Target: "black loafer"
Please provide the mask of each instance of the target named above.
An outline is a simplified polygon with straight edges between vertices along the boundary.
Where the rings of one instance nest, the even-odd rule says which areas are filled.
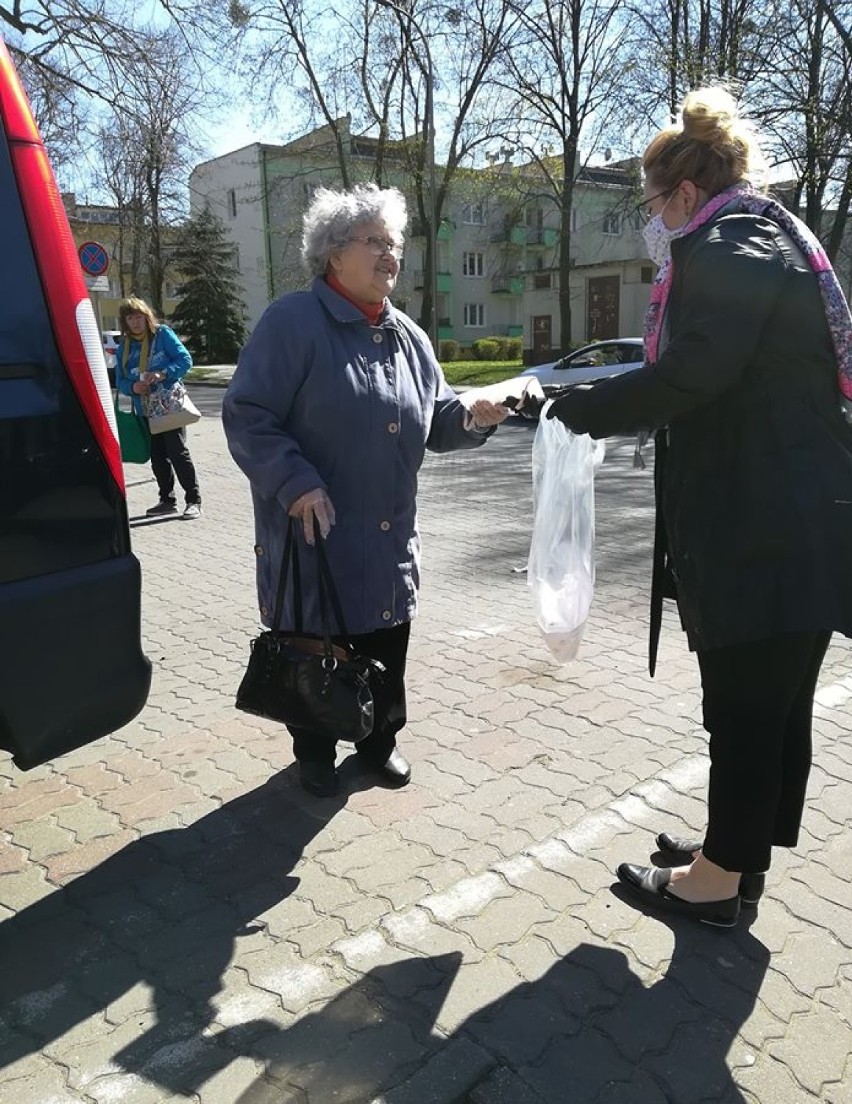
[[[660,851],[665,852],[667,857],[674,860],[673,865],[687,865],[693,861],[696,852],[700,852],[703,847],[703,839],[692,839],[673,836],[663,832],[656,837],[656,843]]]
[[[672,866],[687,865],[693,861],[695,852],[703,849],[703,840],[692,839],[672,836],[664,832],[656,837],[657,846],[672,862]],[[757,905],[764,891],[765,885],[765,873],[742,873],[739,889],[741,904],[748,907],[753,907]]]
[[[711,926],[728,928],[736,926],[740,910],[740,900],[739,895],[720,901],[694,903],[686,901],[670,892],[668,888],[671,872],[670,868],[646,867],[623,862],[617,869],[617,876],[633,898],[642,904],[655,910],[690,917],[700,922]]]
[[[411,778],[411,766],[396,746],[384,764],[379,768],[379,772],[386,781],[395,787],[402,787],[408,784]]]
[[[339,793],[340,785],[339,779],[334,763],[314,761],[300,761],[299,765],[300,773],[300,784],[304,789],[315,796],[322,797],[334,796]]]

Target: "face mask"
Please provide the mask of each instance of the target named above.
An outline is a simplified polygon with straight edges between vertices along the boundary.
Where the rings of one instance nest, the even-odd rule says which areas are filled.
[[[659,268],[669,260],[671,242],[683,235],[686,226],[671,229],[664,223],[662,215],[671,198],[669,197],[660,212],[651,218],[642,231],[645,244],[650,258]]]

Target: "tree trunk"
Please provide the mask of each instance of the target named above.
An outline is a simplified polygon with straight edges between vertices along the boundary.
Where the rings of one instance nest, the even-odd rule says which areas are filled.
[[[570,277],[572,266],[571,227],[574,185],[576,168],[576,143],[570,139],[563,144],[562,168],[563,179],[561,206],[559,265],[560,351],[567,352],[572,339],[572,315]]]

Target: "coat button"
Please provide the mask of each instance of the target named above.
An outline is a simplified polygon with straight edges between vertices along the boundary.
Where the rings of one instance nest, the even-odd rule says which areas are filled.
[[[389,531],[391,527],[389,522],[385,520],[380,523],[380,529],[385,532]]]
[[[260,545],[255,545],[254,550],[255,554],[260,557],[264,555],[264,548]]]
[[[379,344],[382,342],[383,338],[382,334],[379,332],[373,333],[372,339],[375,344]]]
[[[394,422],[390,422],[387,428],[389,433],[394,434],[398,432],[399,428],[398,423]]]
[[[382,618],[384,621],[388,621],[391,619],[392,615],[391,611],[385,610],[382,614]]]

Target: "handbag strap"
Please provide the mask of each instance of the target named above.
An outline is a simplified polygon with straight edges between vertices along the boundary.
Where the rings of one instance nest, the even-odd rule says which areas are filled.
[[[327,610],[325,606],[326,594],[330,601],[340,635],[348,638],[348,633],[343,616],[342,607],[329,567],[320,532],[318,519],[314,515],[314,529],[315,547],[317,552],[319,572],[318,570],[320,601],[324,630],[327,623]]]
[[[279,628],[290,565],[292,560],[293,570],[294,592],[294,608],[295,628],[297,632],[302,632],[302,607],[301,580],[298,557],[298,552],[294,537],[295,519],[290,518],[280,568],[272,625],[273,632]]]
[[[303,609],[301,576],[298,546],[295,536],[296,519],[290,517],[281,563],[272,624],[272,630],[277,630],[280,623],[291,564],[293,579],[294,628],[297,633],[303,632]],[[318,587],[322,632],[327,654],[332,655],[331,626],[329,614],[329,603],[341,636],[348,637],[340,601],[327,560],[316,516],[313,517],[314,533],[318,564]]]

